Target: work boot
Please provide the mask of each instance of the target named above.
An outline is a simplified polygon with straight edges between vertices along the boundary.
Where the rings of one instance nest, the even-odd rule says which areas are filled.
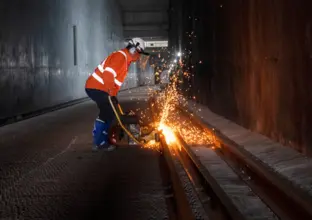
[[[92,150],[95,151],[101,150],[108,151],[112,151],[116,149],[116,146],[110,143],[108,135],[108,131],[110,126],[110,123],[105,122],[97,118],[94,124],[93,135],[93,145]]]
[[[108,134],[109,124],[97,118],[94,124],[94,128],[92,134],[93,132],[93,145],[98,146],[105,145],[103,144],[108,144]]]

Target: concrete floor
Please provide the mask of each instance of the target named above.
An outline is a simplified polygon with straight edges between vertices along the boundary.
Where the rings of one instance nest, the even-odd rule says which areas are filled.
[[[0,219],[7,219],[137,219],[167,219],[167,211],[160,174],[158,159],[158,153],[153,151],[134,147],[124,147],[112,152],[91,152],[93,121],[97,114],[96,105],[90,101],[0,128]],[[144,102],[131,101],[122,105],[131,109],[146,108]]]

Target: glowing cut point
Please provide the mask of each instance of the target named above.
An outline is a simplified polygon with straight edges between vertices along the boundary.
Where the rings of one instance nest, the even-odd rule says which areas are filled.
[[[182,53],[181,55],[181,52],[178,52],[177,55],[179,57],[181,57]]]
[[[173,130],[169,127],[166,125],[162,123],[161,123],[158,128],[159,131],[163,131],[162,132],[165,137],[166,142],[167,144],[171,144],[176,142],[176,137]]]

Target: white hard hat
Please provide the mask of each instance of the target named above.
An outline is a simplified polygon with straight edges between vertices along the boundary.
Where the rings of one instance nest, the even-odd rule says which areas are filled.
[[[143,52],[145,48],[145,43],[143,39],[139,38],[132,38],[129,42],[129,44],[131,44],[135,46],[138,50]]]

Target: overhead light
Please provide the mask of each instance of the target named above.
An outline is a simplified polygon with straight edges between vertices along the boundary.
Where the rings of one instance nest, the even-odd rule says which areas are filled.
[[[177,60],[175,58],[174,63],[177,63]]]
[[[154,40],[156,41],[145,41],[145,44],[147,48],[156,48],[154,47],[159,48],[157,47],[161,48],[165,48],[168,47],[168,41],[158,41]]]

